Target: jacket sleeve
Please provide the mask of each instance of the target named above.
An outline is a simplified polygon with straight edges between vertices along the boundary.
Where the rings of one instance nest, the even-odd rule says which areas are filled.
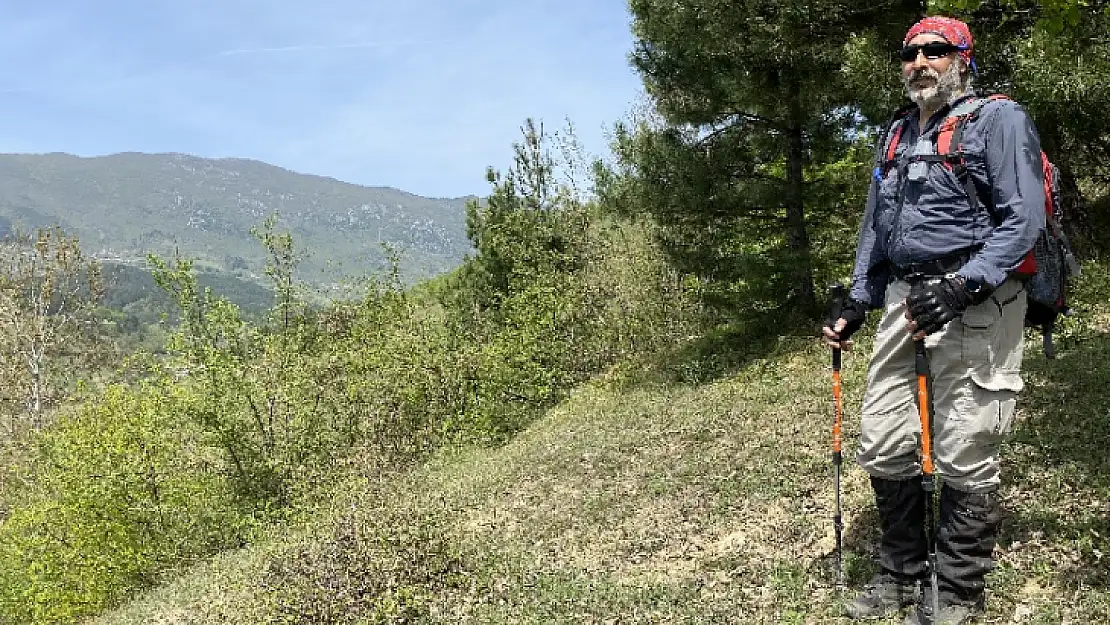
[[[874,229],[874,214],[878,207],[878,182],[872,177],[864,216],[861,222],[858,238],[855,263],[852,279],[851,298],[864,303],[873,308],[881,308],[884,304],[885,290],[889,280],[889,270],[887,266],[885,253],[877,239]]]
[[[991,117],[992,122],[987,130],[986,151],[996,226],[987,237],[983,247],[959,272],[964,277],[978,280],[992,287],[998,287],[1007,278],[1007,274],[1018,266],[1028,251],[1032,248],[1045,224],[1045,211],[1044,176],[1042,166],[1040,140],[1032,121],[1020,105],[1006,101]]]

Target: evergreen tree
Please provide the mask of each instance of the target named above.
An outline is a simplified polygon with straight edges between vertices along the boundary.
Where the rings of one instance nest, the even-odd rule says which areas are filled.
[[[551,140],[534,120],[527,119],[522,129],[523,141],[514,144],[515,162],[504,175],[491,169],[486,177],[494,189],[484,203],[473,200],[467,203],[467,233],[477,253],[462,266],[461,277],[466,284],[465,293],[480,310],[496,310],[505,298],[522,289],[542,275],[556,273],[571,273],[581,268],[587,220],[585,208],[566,185],[560,183],[556,176],[556,163],[549,150]]]
[[[845,180],[827,177],[828,165],[845,159],[858,136],[860,99],[841,75],[853,36],[875,32],[874,41],[891,41],[883,71],[897,74],[894,53],[906,28],[922,14],[921,2],[861,3],[844,0],[795,1],[633,0],[630,5],[636,42],[632,60],[659,115],[659,124],[618,129],[617,152],[633,178],[636,200],[624,203],[649,212],[664,226],[665,246],[676,264],[701,278],[712,301],[730,307],[811,309],[816,303],[813,228],[826,222],[833,207],[819,199]]]

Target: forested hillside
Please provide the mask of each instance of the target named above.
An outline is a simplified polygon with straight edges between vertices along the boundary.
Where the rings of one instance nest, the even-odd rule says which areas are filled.
[[[301,174],[260,162],[243,159],[210,159],[181,154],[128,153],[83,159],[69,154],[0,154],[0,228],[4,230],[59,225],[80,237],[87,252],[104,260],[141,261],[149,251],[168,256],[177,249],[209,268],[256,281],[263,275],[264,256],[250,230],[275,213],[280,227],[296,234],[306,257],[299,268],[302,279],[321,284],[388,268],[390,262],[383,243],[403,253],[402,276],[410,283],[455,268],[469,248],[464,226],[466,198],[425,198],[391,188],[369,188],[322,177]]]
[[[3,401],[0,423],[0,623],[129,625],[143,623],[844,623],[841,607],[874,573],[877,521],[866,476],[850,459],[844,464],[845,589],[834,587],[830,351],[818,338],[827,305],[824,287],[849,276],[878,130],[904,98],[894,52],[923,9],[919,2],[630,0],[633,63],[649,99],[614,125],[611,152],[595,162],[581,160],[537,120],[525,120],[511,167],[490,173],[488,196],[465,203],[465,230],[471,253],[452,271],[409,285],[395,262],[365,276],[358,297],[322,302],[305,279],[297,251],[315,244],[294,226],[258,218],[253,238],[271,299],[254,312],[203,286],[200,265],[165,253],[149,257],[150,281],[171,310],[154,345],[121,339],[121,312],[105,299],[105,267],[62,227],[6,243],[0,293]],[[966,19],[977,36],[978,91],[1007,93],[1027,107],[1062,178],[1066,225],[1084,266],[1073,296],[1076,314],[1060,321],[1057,360],[1044,358],[1036,332],[1026,334],[1025,383],[1014,431],[1004,446],[1004,520],[984,623],[1093,623],[1110,621],[1110,586],[1103,555],[1110,551],[1110,471],[1104,451],[1110,383],[1110,265],[1106,263],[1110,134],[1110,14],[1101,3],[949,0],[928,5]],[[858,438],[858,411],[876,319],[872,317],[845,358],[846,451]]]

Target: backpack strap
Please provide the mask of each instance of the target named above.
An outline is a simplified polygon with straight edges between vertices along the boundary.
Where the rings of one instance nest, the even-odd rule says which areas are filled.
[[[896,110],[886,125],[883,133],[876,147],[875,166],[873,170],[873,175],[876,181],[881,181],[886,174],[894,164],[898,145],[905,127],[905,120],[909,113],[917,109],[917,104],[909,103]]]
[[[943,160],[946,166],[951,169],[963,186],[968,196],[973,211],[978,210],[982,204],[973,181],[967,171],[962,142],[964,131],[968,122],[977,119],[982,108],[991,101],[1010,98],[1001,94],[994,94],[985,98],[979,98],[972,96],[957,102],[948,115],[942,122],[937,135],[937,153]],[[991,206],[988,202],[986,208],[993,220],[995,216]]]
[[[962,135],[967,122],[976,119],[983,106],[993,100],[1006,98],[1006,96],[993,95],[986,98],[978,98],[971,96],[957,101],[942,123],[937,136],[937,148],[938,154],[949,154],[958,155],[961,160],[963,156],[962,147]]]

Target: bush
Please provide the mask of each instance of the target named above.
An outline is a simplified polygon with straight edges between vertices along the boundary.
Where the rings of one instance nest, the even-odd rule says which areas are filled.
[[[322,536],[310,542],[289,547],[270,560],[259,582],[266,590],[264,611],[267,621],[309,624],[364,623],[409,623],[434,621],[431,609],[438,596],[464,585],[468,568],[467,556],[444,532],[445,520],[423,516],[409,517],[399,510],[376,510],[350,513],[326,525]]]
[[[9,493],[10,516],[0,527],[0,623],[70,623],[116,602],[136,587],[149,583],[165,570],[240,542],[244,524],[221,475],[223,467],[182,423],[177,399],[155,384],[139,388],[111,387],[99,402],[89,405],[38,435],[29,474]]]

